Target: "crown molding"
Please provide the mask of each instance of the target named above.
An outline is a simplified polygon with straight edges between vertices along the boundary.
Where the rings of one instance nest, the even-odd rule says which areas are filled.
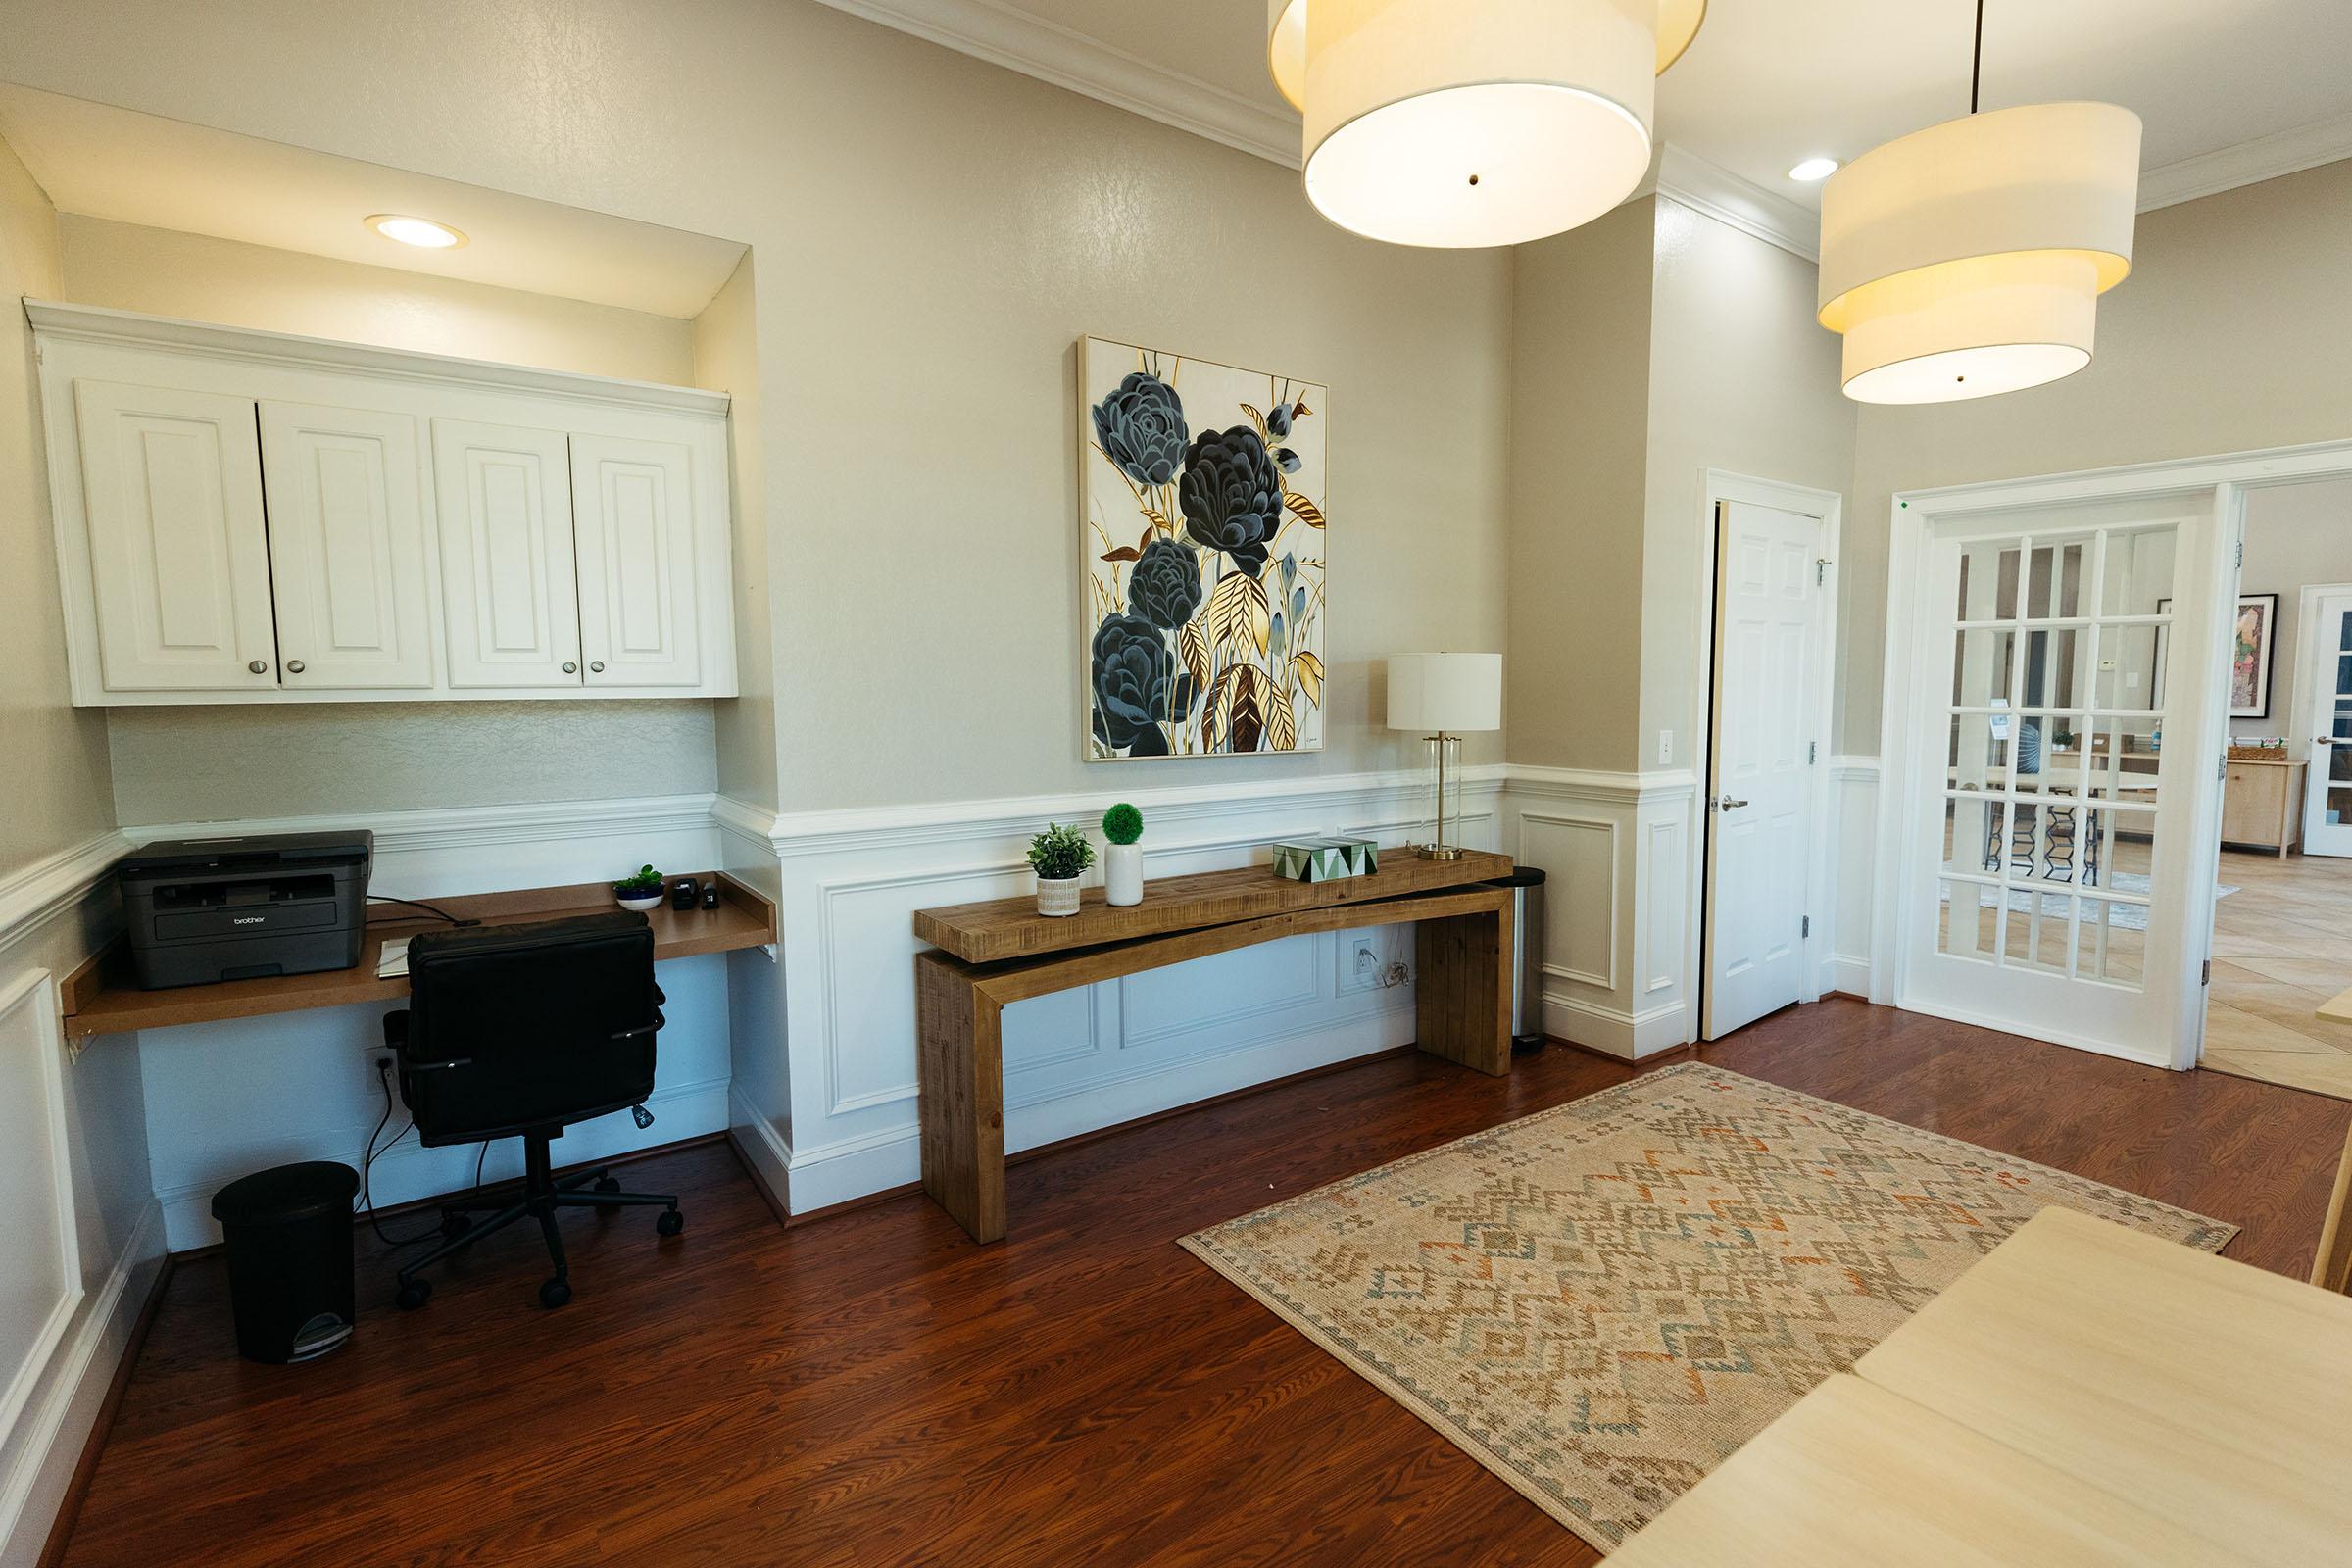
[[[2175,205],[2352,157],[2352,114],[2345,114],[2145,171],[2140,177],[2138,210],[2143,212]]]
[[[828,6],[1292,169],[1300,167],[1300,131],[1298,119],[994,0],[820,0]]]
[[[1660,193],[1740,231],[1811,263],[1819,262],[1819,215],[1798,203],[1764,188],[1672,142],[1662,144],[1652,176],[1635,195]]]

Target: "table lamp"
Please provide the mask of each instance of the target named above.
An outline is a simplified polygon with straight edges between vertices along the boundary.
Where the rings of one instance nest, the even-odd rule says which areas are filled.
[[[1448,815],[1458,827],[1460,816],[1460,734],[1500,729],[1501,655],[1473,653],[1423,653],[1392,656],[1388,660],[1388,728],[1423,733],[1429,748],[1435,796],[1435,832],[1431,843],[1417,847],[1421,858],[1442,860],[1460,858],[1461,847],[1446,843]]]

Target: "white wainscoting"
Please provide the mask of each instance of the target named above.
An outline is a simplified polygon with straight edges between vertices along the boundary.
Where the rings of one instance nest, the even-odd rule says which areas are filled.
[[[1118,793],[1144,810],[1147,877],[1250,864],[1274,838],[1342,831],[1402,846],[1425,819],[1422,774],[1402,772],[1116,793],[1111,781],[1089,795],[985,800],[771,817],[734,802],[719,803],[730,867],[766,853],[777,876],[783,957],[780,1004],[789,1070],[758,1091],[748,1082],[765,1041],[737,1032],[735,1120],[740,1141],[763,1169],[783,1165],[791,1209],[802,1213],[919,1179],[912,973],[914,908],[1027,894],[1026,837],[1047,819],[1092,823]],[[1006,1149],[1018,1151],[1299,1071],[1411,1042],[1413,988],[1362,979],[1349,959],[1357,935],[1374,943],[1380,969],[1413,960],[1409,929],[1390,927],[1295,938],[1019,1004],[1005,1012]],[[1494,847],[1499,768],[1472,768],[1465,787],[1463,841]]]
[[[170,1249],[181,1251],[220,1240],[209,1202],[220,1187],[248,1172],[294,1160],[326,1159],[359,1166],[385,1103],[374,1062],[384,1054],[380,1020],[392,1004],[372,1004],[143,1032],[138,1038],[153,1181]],[[710,794],[201,823],[142,824],[122,831],[130,843],[221,833],[267,834],[366,826],[376,834],[370,892],[416,899],[608,880],[649,860],[664,871],[715,869],[719,849]],[[555,1147],[559,1164],[601,1158],[727,1128],[730,1064],[729,982],[726,958],[717,956],[667,960],[657,969],[668,1000],[659,1048],[654,1128],[640,1130],[625,1112],[574,1127]],[[379,1149],[369,1180],[374,1202],[385,1207],[469,1186],[479,1146],[421,1149],[412,1132]],[[487,1152],[484,1180],[513,1179],[520,1174],[520,1141],[505,1139]],[[407,1117],[396,1107],[385,1137],[399,1133]],[[129,1041],[99,1040],[91,1051],[120,1049]]]
[[[1873,907],[1880,761],[1876,757],[1838,756],[1830,759],[1833,847],[1830,885],[1834,893],[1833,929],[1821,975],[1821,988],[1870,999],[1874,937]]]
[[[1689,891],[1695,777],[1687,770],[1632,773],[1514,766],[1507,769],[1499,805],[1500,847],[1522,864],[1547,872],[1544,908],[1544,1028],[1555,1036],[1631,1060],[1682,1046],[1693,1037],[1690,966],[1696,948]]]
[[[55,984],[108,938],[116,920],[107,870],[122,848],[117,836],[105,833],[0,882],[0,1212],[8,1215],[7,1245],[0,1249],[0,1566],[28,1568],[36,1561],[162,1256],[161,1227],[151,1196],[135,1059],[126,1054],[76,1059],[65,1047]]]

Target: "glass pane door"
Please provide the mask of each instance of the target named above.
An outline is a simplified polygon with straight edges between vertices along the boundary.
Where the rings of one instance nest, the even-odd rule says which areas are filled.
[[[2152,942],[2176,942],[2182,912],[2159,889],[2180,812],[2168,809],[2165,730],[2183,705],[2199,702],[2200,680],[2168,681],[2183,531],[2203,532],[2195,520],[2136,518],[2108,507],[2033,515],[2032,526],[1976,523],[1935,540],[1930,557],[1936,623],[1915,629],[1932,755],[1915,774],[1932,798],[1919,802],[1925,832],[1916,840],[1906,1004],[2149,1060],[2170,1048],[2171,1034],[2156,1027],[2171,996],[2150,996]]]
[[[2309,776],[2304,852],[2311,855],[2352,856],[2352,595],[2330,594],[2317,598],[2312,638],[2316,645],[2315,663],[2308,668],[2314,694],[2305,713],[2314,740]]]

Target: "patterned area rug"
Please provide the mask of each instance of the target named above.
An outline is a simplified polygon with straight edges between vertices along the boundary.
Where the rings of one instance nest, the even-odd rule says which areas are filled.
[[[1184,1239],[1181,1244],[1444,1434],[1580,1536],[1605,1550],[1640,1527],[1824,1378],[1851,1363],[2041,1207],[2055,1203],[2213,1251],[2237,1228],[2038,1165],[1694,1062],[1675,1067],[1387,1165]]]

